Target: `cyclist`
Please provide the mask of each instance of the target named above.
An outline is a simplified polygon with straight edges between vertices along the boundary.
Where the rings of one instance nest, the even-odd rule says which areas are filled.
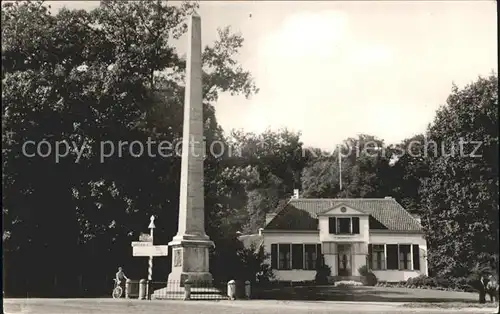
[[[119,266],[118,271],[116,274],[116,282],[117,286],[119,286],[123,288],[121,289],[125,289],[125,281],[128,279],[123,271],[122,267],[120,267]]]

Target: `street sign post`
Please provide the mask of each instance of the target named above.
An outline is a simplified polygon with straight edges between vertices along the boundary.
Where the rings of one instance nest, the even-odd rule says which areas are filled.
[[[153,257],[168,256],[168,245],[153,245],[153,232],[155,228],[154,222],[155,218],[153,215],[150,218],[150,223],[148,227],[150,230],[150,234],[141,233],[139,237],[139,241],[131,242],[133,256],[138,257],[149,257],[148,270],[148,281],[151,282],[152,281],[153,267]],[[147,291],[146,292],[149,300],[149,283],[146,287]]]

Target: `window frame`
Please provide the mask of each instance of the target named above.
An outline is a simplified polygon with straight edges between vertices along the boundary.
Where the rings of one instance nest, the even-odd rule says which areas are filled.
[[[412,253],[412,244],[404,243],[399,243],[398,246],[398,266],[399,270],[403,270],[404,271],[409,270],[413,270],[413,265],[412,267],[413,262]],[[405,254],[403,260],[401,257],[401,246],[407,246],[409,251]],[[403,268],[401,262],[402,264],[406,258],[405,268],[404,266]]]
[[[352,231],[353,230],[352,225],[352,217],[336,217],[336,224],[337,222],[336,230],[336,234],[341,235],[351,235],[353,234]],[[341,226],[340,221],[342,220],[345,219],[349,220],[349,231],[347,232],[341,232],[340,227]]]
[[[315,271],[319,257],[320,251],[318,247],[321,243],[311,243],[272,243],[271,246],[276,245],[276,252],[277,256],[275,257],[271,255],[271,260],[276,259],[276,266],[275,270],[287,271],[294,270],[300,270]],[[301,244],[302,248],[302,255],[301,253],[302,261],[302,267],[298,268],[294,267],[293,258],[293,247]],[[289,258],[287,261],[286,257],[284,260],[280,258],[280,247],[289,247]],[[306,250],[306,246],[309,248],[314,246],[314,258],[311,260],[312,264],[308,265],[308,255]],[[282,267],[285,263],[286,261],[286,266]],[[271,254],[274,252],[271,250]],[[309,265],[311,267],[305,267]]]
[[[385,259],[386,252],[386,248],[385,244],[373,243],[371,243],[372,247],[371,248],[371,256],[369,257],[371,260],[371,269],[374,270],[386,270],[386,263]],[[374,257],[378,257],[376,258],[374,260]],[[380,264],[380,267],[377,265]],[[377,249],[375,248],[378,247]],[[379,253],[377,254],[374,253]],[[376,263],[373,262],[378,262]]]
[[[304,243],[303,246],[303,257],[304,259],[303,268],[301,269],[306,270],[316,270],[316,266],[318,258],[318,251],[317,244],[309,243]],[[308,247],[314,246],[314,254],[314,258],[311,259],[311,268],[308,267],[309,263],[307,262],[309,261],[308,257],[308,253],[311,253],[306,250],[306,246],[310,246]]]
[[[329,234],[338,235],[360,235],[361,233],[361,220],[359,216],[353,215],[355,216],[330,216],[328,222],[329,226],[328,227],[328,232]],[[343,219],[348,219],[349,221],[349,231],[347,232],[340,232],[340,221]],[[357,222],[357,232],[354,232],[354,223],[355,219]],[[332,227],[332,223],[333,221],[333,225]]]
[[[277,266],[277,270],[292,270],[292,243],[277,243],[278,247],[277,254],[278,252],[277,261],[278,261]],[[289,249],[288,251],[289,255],[289,259],[283,258],[283,264],[287,266],[282,266],[281,252],[280,248],[282,247],[286,247],[287,245]]]
[[[421,269],[416,269],[414,265],[414,257],[415,253],[413,250],[415,246],[420,247],[418,244],[406,243],[387,243],[383,244],[379,243],[369,243],[371,246],[371,250],[369,253],[369,257],[368,263],[372,270],[388,270],[411,271],[418,271]],[[378,269],[378,263],[376,266],[374,262],[378,259],[374,260],[375,252],[379,253],[383,251],[383,258],[381,264],[381,269]],[[397,268],[394,268],[396,261],[393,260],[393,254],[388,254],[388,246],[391,246],[391,250],[396,245],[397,251]],[[404,256],[401,256],[402,251],[400,247],[405,246],[409,249]],[[381,247],[375,248],[377,246],[383,246],[384,250],[382,251]],[[388,266],[391,265],[391,268]]]

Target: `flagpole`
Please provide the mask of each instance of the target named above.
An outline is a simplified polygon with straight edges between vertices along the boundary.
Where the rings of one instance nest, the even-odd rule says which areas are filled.
[[[340,192],[342,189],[342,179],[341,172],[342,174],[341,161],[341,147],[339,144],[338,149],[338,154],[339,170],[339,178]]]

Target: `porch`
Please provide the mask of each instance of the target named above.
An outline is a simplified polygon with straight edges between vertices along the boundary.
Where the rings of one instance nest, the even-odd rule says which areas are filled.
[[[337,282],[339,280],[345,280],[343,278],[359,277],[360,275],[358,271],[359,268],[367,264],[368,254],[368,243],[362,242],[322,242],[322,252],[324,256],[325,264],[329,266],[331,270],[331,274]]]

